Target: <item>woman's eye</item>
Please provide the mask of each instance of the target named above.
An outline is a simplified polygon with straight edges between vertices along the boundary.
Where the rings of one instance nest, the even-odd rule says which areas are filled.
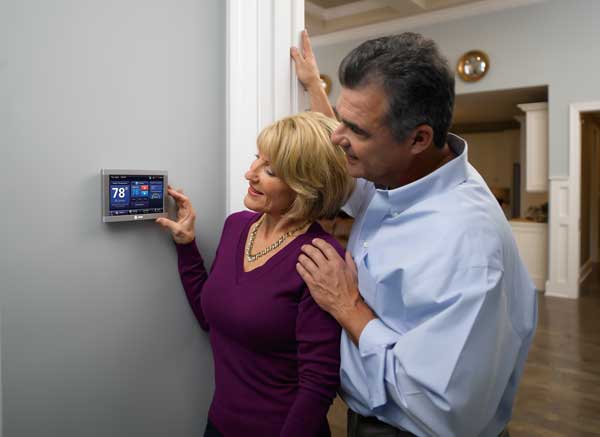
[[[275,176],[275,174],[272,170],[271,168],[267,167],[265,167],[265,169],[266,173],[270,176]]]

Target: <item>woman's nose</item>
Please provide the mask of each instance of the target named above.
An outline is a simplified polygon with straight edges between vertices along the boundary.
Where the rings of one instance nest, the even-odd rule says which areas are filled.
[[[254,166],[254,162],[250,167],[245,174],[245,178],[249,181],[255,181],[257,178],[257,174],[255,171]]]

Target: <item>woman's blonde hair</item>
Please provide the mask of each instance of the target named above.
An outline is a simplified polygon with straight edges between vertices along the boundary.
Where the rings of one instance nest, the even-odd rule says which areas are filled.
[[[340,146],[331,143],[331,135],[340,123],[317,112],[303,112],[280,120],[263,129],[257,139],[258,150],[267,156],[274,173],[296,193],[296,197],[286,214],[289,219],[313,221],[324,218],[333,218],[347,199],[353,187],[353,180],[347,172],[345,155]]]

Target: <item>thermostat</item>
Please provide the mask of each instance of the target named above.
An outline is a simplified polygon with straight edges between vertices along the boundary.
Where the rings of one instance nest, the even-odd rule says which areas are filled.
[[[166,198],[168,179],[168,172],[160,170],[129,170],[101,169],[102,205],[102,222],[111,222],[134,221],[153,219],[167,216],[167,209]]]

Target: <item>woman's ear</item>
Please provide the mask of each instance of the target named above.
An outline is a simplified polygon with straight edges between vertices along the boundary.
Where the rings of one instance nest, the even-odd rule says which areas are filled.
[[[412,137],[411,148],[412,153],[416,155],[421,153],[428,149],[431,145],[435,147],[433,140],[433,130],[431,126],[424,124],[419,126],[412,132],[411,137]]]

